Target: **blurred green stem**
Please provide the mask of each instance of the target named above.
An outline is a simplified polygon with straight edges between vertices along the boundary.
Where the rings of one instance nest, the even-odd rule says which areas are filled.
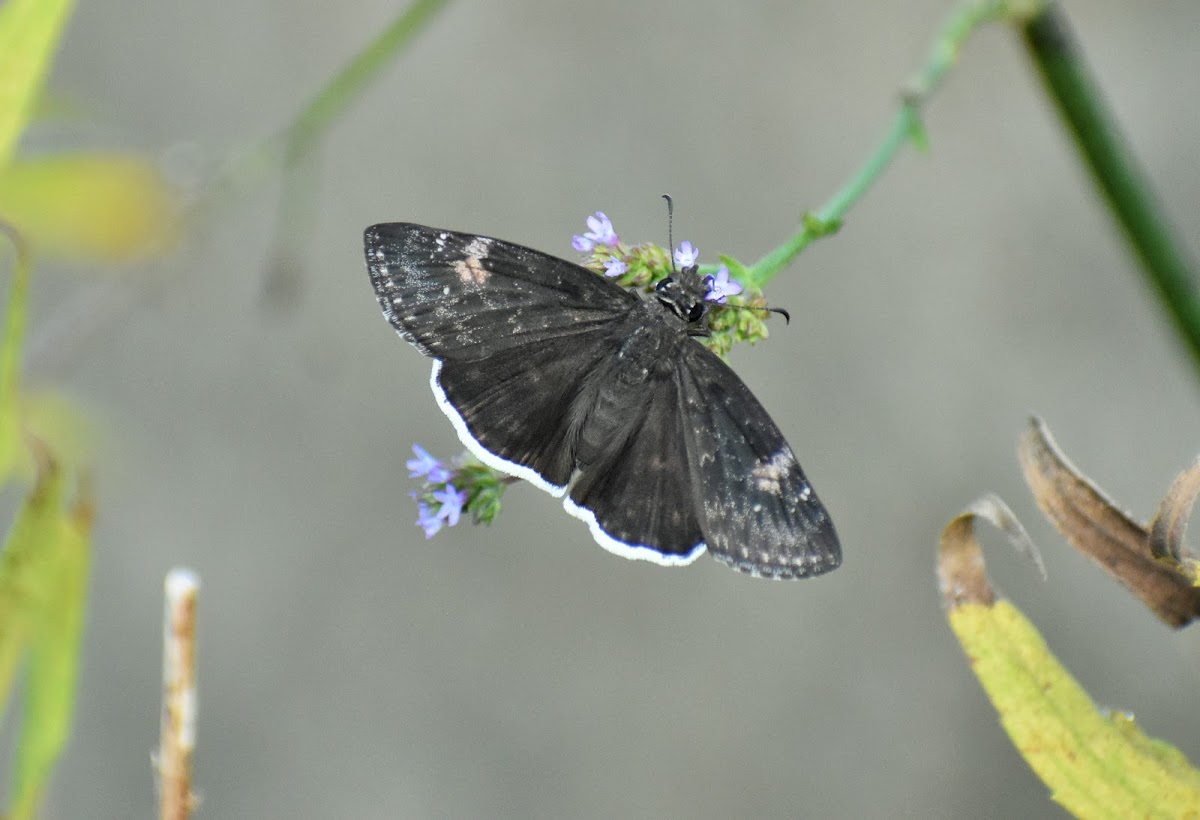
[[[208,206],[232,189],[248,189],[264,174],[278,167],[290,168],[307,155],[326,130],[344,111],[412,41],[449,0],[416,0],[358,54],[307,104],[286,129],[261,143],[229,166],[218,178],[202,202]]]
[[[1050,2],[1022,25],[1022,34],[1030,56],[1103,195],[1189,351],[1194,365],[1200,370],[1200,294],[1197,290],[1196,268],[1183,246],[1172,234],[1169,223],[1094,80],[1066,16],[1058,2]]]
[[[306,153],[329,126],[376,78],[382,70],[395,59],[442,7],[446,5],[447,0],[416,0],[402,14],[335,76],[330,82],[306,107],[282,135],[286,147],[285,162],[290,164]]]

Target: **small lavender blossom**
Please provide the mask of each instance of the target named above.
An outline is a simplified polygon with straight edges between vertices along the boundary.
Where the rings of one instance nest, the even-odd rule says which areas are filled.
[[[413,450],[417,458],[408,460],[406,465],[410,471],[410,478],[425,477],[428,482],[434,484],[443,483],[449,479],[450,473],[442,464],[418,444],[413,444]]]
[[[731,280],[728,268],[722,264],[716,274],[706,277],[709,289],[705,299],[720,304],[724,304],[728,296],[740,294],[743,290],[743,286],[735,280]]]
[[[623,260],[616,258],[611,258],[604,262],[605,275],[609,277],[615,277],[620,276],[627,272],[628,268],[627,264]]]
[[[613,229],[612,223],[603,212],[597,211],[594,216],[589,216],[586,220],[589,230],[582,235],[573,237],[572,246],[575,250],[582,252],[591,252],[597,245],[614,246],[618,244],[619,240]]]
[[[423,528],[427,539],[431,538],[442,528],[443,524],[439,514],[433,511],[423,502],[419,502],[419,515],[416,523]]]
[[[688,268],[695,265],[699,256],[699,250],[692,245],[689,241],[684,241],[674,253],[674,259],[677,265],[681,268]]]
[[[466,491],[457,491],[453,484],[448,484],[445,490],[432,492],[434,499],[439,502],[441,506],[437,513],[437,517],[446,521],[449,526],[455,526],[459,521],[463,506],[466,502],[468,497]]]

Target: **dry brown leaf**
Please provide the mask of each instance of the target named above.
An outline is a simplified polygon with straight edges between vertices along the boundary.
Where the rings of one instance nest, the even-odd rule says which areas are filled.
[[[1151,524],[1149,546],[1152,554],[1161,561],[1166,561],[1188,576],[1194,587],[1200,582],[1200,564],[1184,543],[1188,520],[1197,498],[1200,494],[1200,458],[1179,475],[1174,481]]]
[[[1193,578],[1176,559],[1160,560],[1156,558],[1147,528],[1131,519],[1071,463],[1054,442],[1044,422],[1034,417],[1019,443],[1018,454],[1028,483],[1039,506],[1070,544],[1093,559],[1141,600],[1167,624],[1178,629],[1200,616],[1200,588],[1194,587]],[[1160,549],[1167,555],[1184,552],[1181,541],[1187,511],[1200,489],[1200,475],[1192,476],[1193,468],[1177,480],[1160,510],[1156,525],[1163,533]]]

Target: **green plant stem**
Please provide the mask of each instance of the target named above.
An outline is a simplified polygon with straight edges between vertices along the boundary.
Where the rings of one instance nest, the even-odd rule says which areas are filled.
[[[1094,80],[1066,16],[1058,2],[1050,2],[1022,25],[1022,35],[1030,56],[1103,195],[1191,355],[1193,363],[1200,370],[1200,295],[1196,270],[1183,245],[1172,234],[1169,223]]]
[[[416,0],[371,43],[350,61],[305,108],[287,129],[284,136],[287,149],[286,160],[291,162],[306,153],[336,118],[375,80],[382,70],[392,62],[449,0]]]
[[[227,167],[219,176],[201,203],[209,207],[229,191],[249,188],[265,174],[281,166],[288,169],[309,153],[328,128],[344,111],[415,38],[449,0],[416,0],[334,76],[330,81],[304,108],[284,130],[267,139]]]
[[[844,216],[879,178],[906,143],[912,141],[920,147],[924,147],[925,137],[921,121],[921,107],[936,90],[957,61],[965,42],[982,24],[1027,14],[1026,5],[1005,0],[963,3],[948,17],[923,66],[910,82],[903,96],[901,107],[885,137],[863,165],[818,211],[805,215],[800,231],[748,268],[747,285],[760,289],[780,272],[814,240],[837,230]]]

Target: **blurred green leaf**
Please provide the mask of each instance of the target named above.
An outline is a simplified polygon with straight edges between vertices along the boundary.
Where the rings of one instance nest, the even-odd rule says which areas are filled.
[[[14,673],[33,632],[42,603],[38,596],[45,591],[45,580],[41,576],[53,562],[46,559],[54,553],[54,545],[58,535],[63,488],[62,473],[44,452],[37,481],[18,513],[0,554],[0,693],[1,703],[7,704],[10,697]]]
[[[20,391],[19,410],[23,433],[42,442],[65,465],[89,465],[97,462],[97,449],[103,449],[104,439],[100,425],[91,417],[85,404],[73,397],[55,389],[27,390]],[[17,464],[17,475],[23,480],[33,481],[35,464],[27,448],[22,448]]]
[[[24,705],[14,767],[10,817],[31,818],[35,816],[56,763],[67,743],[73,715],[84,627],[90,557],[90,537],[94,512],[90,498],[84,495],[68,510],[58,506],[51,517],[52,530],[47,539],[48,552],[38,564],[34,580],[41,593],[34,597],[43,604],[31,632],[27,673],[24,688]]]
[[[6,0],[0,7],[0,168],[6,164],[28,119],[57,46],[60,35],[73,6],[72,0]]]
[[[0,484],[6,481],[11,474],[21,451],[20,443],[19,386],[30,272],[30,265],[24,241],[8,226],[0,222],[0,233],[10,240],[15,249],[9,293],[5,313],[5,322],[0,341]]]
[[[179,226],[179,209],[172,190],[154,163],[132,155],[95,153],[48,156],[30,160],[16,160],[0,170],[0,216],[17,228],[37,253],[86,261],[111,263],[135,261],[166,250],[175,240]]]

